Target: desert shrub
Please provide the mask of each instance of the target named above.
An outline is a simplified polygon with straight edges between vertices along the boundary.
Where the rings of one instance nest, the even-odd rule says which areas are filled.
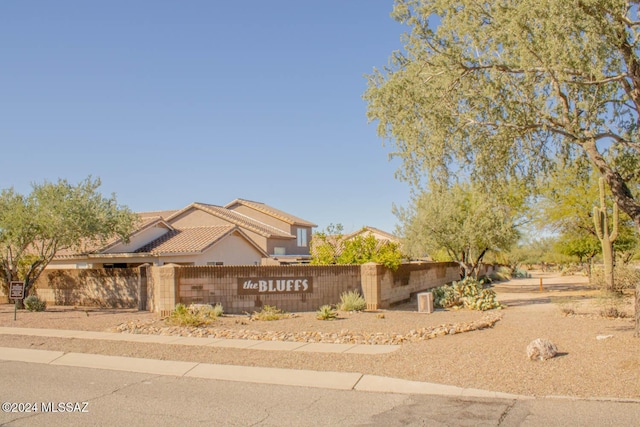
[[[32,295],[25,298],[23,302],[25,307],[29,311],[33,311],[40,312],[46,310],[46,301],[42,300],[36,295]]]
[[[217,318],[223,314],[223,309],[221,304],[217,304],[214,306],[207,304],[192,304],[188,306],[179,303],[171,313],[168,319],[169,323],[179,326],[205,326],[214,322]]]
[[[566,264],[561,266],[560,272],[562,276],[578,275],[582,275],[584,276],[588,275],[587,266],[580,264]]]
[[[339,309],[343,311],[362,311],[366,309],[366,301],[362,295],[357,291],[351,291],[347,292],[343,292],[340,297]]]
[[[493,281],[502,281],[509,280],[512,276],[512,272],[510,268],[504,266],[500,266],[497,271],[492,272],[490,276],[488,277]]]
[[[519,269],[515,269],[511,276],[514,278],[531,278],[531,274],[526,271],[527,270]]]
[[[493,309],[502,308],[501,304],[496,300],[496,295],[493,290],[484,288],[482,282],[469,278],[463,280],[439,287],[433,290],[435,307],[443,308],[460,307],[483,311]]]
[[[614,306],[608,306],[603,308],[600,312],[600,316],[607,318],[623,318],[627,317],[627,314],[623,311],[619,310],[618,307]]]
[[[320,307],[316,313],[316,318],[319,320],[332,320],[336,318],[337,318],[337,313],[333,307],[334,306],[328,305],[324,305]]]
[[[265,305],[259,312],[254,312],[251,317],[252,320],[257,320],[268,321],[279,320],[285,318],[290,317],[290,315],[282,310],[274,306]]]
[[[626,289],[635,289],[636,283],[640,281],[640,270],[630,265],[616,265],[614,268],[614,287],[613,291],[617,292],[621,292]],[[605,290],[607,286],[604,276],[603,268],[599,267],[593,269],[590,281],[591,284]]]

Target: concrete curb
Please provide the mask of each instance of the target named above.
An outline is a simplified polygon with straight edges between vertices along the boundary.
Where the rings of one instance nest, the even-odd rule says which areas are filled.
[[[514,400],[533,400],[535,397],[423,382],[358,373],[302,370],[277,368],[252,367],[150,359],[55,351],[0,347],[0,361],[7,361],[112,370],[160,375],[230,381],[345,390],[385,393],[435,395],[474,398],[484,398]],[[640,399],[612,398],[604,397],[582,398],[567,396],[545,396],[541,399],[558,399],[578,401],[601,401],[625,403],[640,403]]]
[[[65,353],[57,351],[24,349],[0,347],[0,360],[45,364],[59,366],[69,366],[173,376],[268,384],[374,392],[388,392],[402,394],[419,394],[514,399],[524,399],[527,397],[436,384],[426,383],[347,372],[335,372],[240,366],[149,359],[79,353]]]

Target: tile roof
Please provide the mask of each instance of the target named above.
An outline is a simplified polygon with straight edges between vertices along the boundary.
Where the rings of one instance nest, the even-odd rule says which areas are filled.
[[[285,231],[259,221],[248,216],[225,208],[220,206],[212,205],[201,203],[193,203],[193,204],[177,212],[166,220],[170,221],[174,218],[191,208],[197,208],[230,222],[238,226],[255,232],[265,237],[288,238],[294,238],[296,237]]]
[[[368,232],[378,234],[386,238],[387,240],[395,242],[399,242],[401,240],[397,236],[374,227],[369,226],[365,226],[362,228],[354,232],[348,234],[344,236],[344,239],[347,240],[352,238],[360,234],[364,234]]]
[[[207,249],[222,238],[234,231],[236,227],[232,225],[220,225],[216,226],[197,227],[180,229],[175,229],[136,250],[135,253],[169,254],[184,253],[200,253]]]
[[[164,211],[160,211],[140,212],[136,213],[141,219],[145,220],[148,218],[155,217],[159,217],[164,219],[167,218],[177,212],[179,210],[162,210]]]
[[[228,208],[236,204],[247,206],[265,214],[269,215],[292,225],[301,225],[311,227],[317,227],[317,225],[303,219],[290,214],[263,203],[244,199],[236,199],[223,207]]]
[[[55,258],[66,258],[73,257],[84,254],[97,253],[104,251],[117,244],[122,242],[121,238],[115,236],[103,242],[87,242],[81,243],[80,248],[64,248],[57,251]],[[138,215],[141,217],[135,229],[129,236],[132,236],[148,228],[158,224],[163,224],[170,230],[174,229],[160,216],[150,216],[146,217]]]
[[[137,213],[140,219],[136,229],[132,232],[132,236],[148,228],[158,224],[164,224],[170,231],[166,234],[136,250],[135,253],[179,253],[200,252],[205,249],[230,232],[237,226],[243,229],[252,231],[267,238],[280,238],[295,239],[295,236],[286,231],[262,222],[247,215],[228,209],[232,204],[242,204],[291,224],[315,227],[316,225],[262,203],[241,199],[237,199],[224,207],[202,203],[194,203],[180,210],[172,210],[141,212]],[[177,229],[170,225],[171,220],[192,208],[200,209],[235,225],[207,226]],[[65,249],[58,251],[55,258],[67,258],[90,253],[100,253],[120,242],[119,238],[114,237],[105,242],[99,243],[87,243],[82,245],[82,249]],[[236,230],[245,237],[255,245],[253,241],[240,230]]]

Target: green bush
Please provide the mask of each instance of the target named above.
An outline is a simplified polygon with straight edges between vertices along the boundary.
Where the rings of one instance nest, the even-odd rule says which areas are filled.
[[[343,311],[361,311],[365,310],[367,305],[366,301],[362,295],[357,291],[350,291],[348,292],[343,292],[340,297],[339,309]]]
[[[521,269],[517,269],[512,273],[512,277],[517,278],[531,278],[531,274],[526,271],[526,270]]]
[[[23,303],[25,307],[28,311],[33,311],[40,312],[46,310],[46,301],[42,300],[36,295],[31,295],[24,299]]]
[[[333,306],[329,305],[322,305],[316,313],[316,318],[319,320],[331,320],[336,319],[338,315]]]
[[[217,304],[214,306],[207,304],[192,304],[188,306],[179,303],[171,313],[168,319],[169,323],[179,326],[194,326],[196,327],[209,325],[215,321],[217,317],[221,316],[223,313],[223,308],[221,304]]]
[[[259,312],[254,312],[251,318],[254,320],[270,321],[283,319],[291,316],[282,310],[274,306],[265,305]]]
[[[493,290],[484,288],[482,282],[470,278],[466,278],[461,281],[455,282],[450,285],[445,285],[433,290],[434,300],[435,307],[442,308],[463,307],[471,309],[484,311],[486,310],[502,308],[501,304],[496,300],[496,295]]]

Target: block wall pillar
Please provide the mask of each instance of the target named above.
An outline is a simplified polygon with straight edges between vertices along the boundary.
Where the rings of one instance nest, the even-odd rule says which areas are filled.
[[[361,266],[361,280],[363,295],[367,304],[367,310],[376,310],[381,308],[381,283],[383,272],[383,267],[381,264],[373,263],[366,263]]]
[[[177,289],[178,290],[175,265],[170,264],[158,267],[152,267],[154,294],[153,311],[161,314],[162,316],[167,315],[174,309],[178,301]]]

